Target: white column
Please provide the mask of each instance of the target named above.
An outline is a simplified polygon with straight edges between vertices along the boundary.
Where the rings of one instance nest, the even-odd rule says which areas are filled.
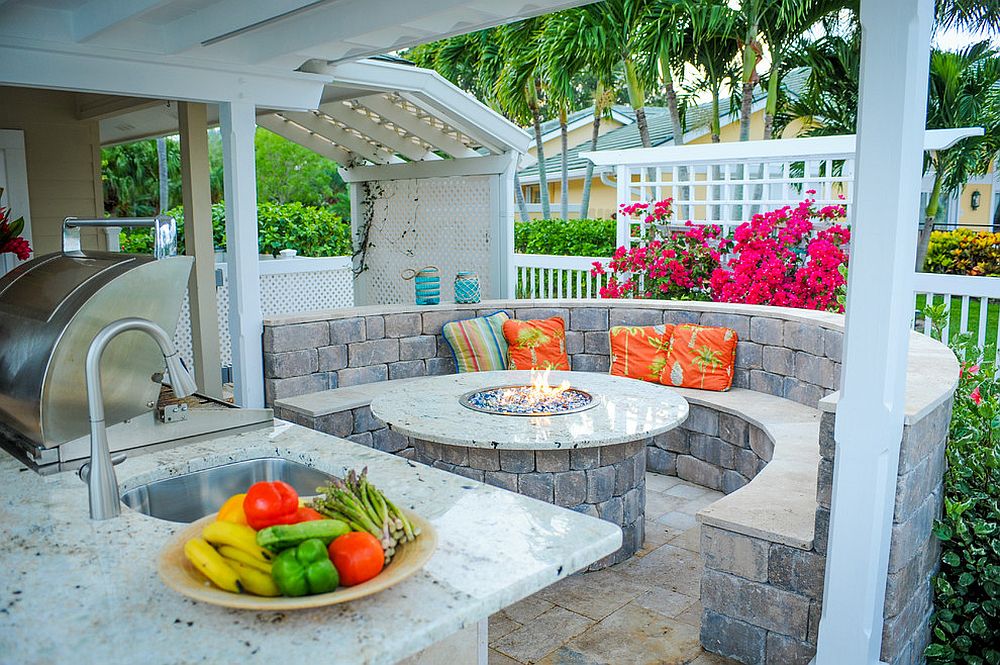
[[[178,114],[180,137],[182,192],[185,221],[185,253],[195,259],[188,286],[195,377],[201,391],[208,396],[222,397],[220,348],[211,201],[209,152],[207,134],[207,107],[204,103],[178,102]]]
[[[514,298],[516,290],[517,273],[513,260],[515,249],[515,221],[514,208],[515,204],[514,177],[520,155],[515,152],[508,153],[509,163],[497,177],[499,195],[496,202],[497,207],[493,212],[495,221],[492,233],[493,237],[495,270],[491,280],[494,292],[489,294],[484,293],[482,297]]]
[[[229,301],[235,402],[242,407],[262,407],[264,403],[262,346],[262,319],[260,299],[254,135],[256,126],[254,105],[243,102],[226,102],[220,104],[220,125],[223,147]]]
[[[933,1],[929,0],[898,2],[863,0],[861,4],[862,44],[860,98],[858,118],[857,172],[841,395],[835,427],[836,453],[824,598],[816,665],[869,664],[879,663],[884,602],[897,470],[904,415],[904,393],[910,317],[913,305],[913,266],[915,257]]]

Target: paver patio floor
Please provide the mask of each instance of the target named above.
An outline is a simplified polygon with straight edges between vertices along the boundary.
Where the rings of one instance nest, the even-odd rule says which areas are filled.
[[[669,476],[646,474],[646,527],[644,547],[631,559],[604,570],[573,575],[493,615],[489,621],[489,665],[543,664],[556,665],[729,665],[735,662],[703,651],[699,643],[700,616],[699,586],[702,573],[699,530],[693,515],[699,510],[723,495]]]

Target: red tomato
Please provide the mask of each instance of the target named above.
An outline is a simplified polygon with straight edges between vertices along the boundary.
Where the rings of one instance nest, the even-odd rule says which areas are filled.
[[[297,511],[295,515],[295,523],[319,520],[330,519],[312,508],[301,506]]]
[[[385,556],[380,541],[368,532],[351,532],[335,539],[329,546],[329,555],[340,577],[340,584],[344,586],[352,586],[370,580],[380,573],[384,565]]]
[[[249,488],[243,502],[243,506],[249,526],[256,530],[260,530],[269,526],[277,524],[292,524],[299,508],[297,492],[289,485],[281,481],[257,482]]]

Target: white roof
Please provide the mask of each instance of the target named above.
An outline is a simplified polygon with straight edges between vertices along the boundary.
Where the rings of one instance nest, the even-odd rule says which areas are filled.
[[[433,71],[408,65],[378,60],[336,65],[313,65],[313,74],[326,81],[319,104],[314,110],[258,109],[257,124],[331,159],[343,166],[389,164],[525,152],[530,142],[528,134]],[[80,105],[82,112],[100,114],[101,141],[106,145],[177,132],[177,106],[168,102],[89,96]],[[217,123],[217,107],[211,106],[209,124]]]
[[[324,65],[342,63],[581,4],[591,0],[0,0],[0,84],[193,101],[246,101],[277,108],[314,109],[326,81],[306,71],[315,61]]]

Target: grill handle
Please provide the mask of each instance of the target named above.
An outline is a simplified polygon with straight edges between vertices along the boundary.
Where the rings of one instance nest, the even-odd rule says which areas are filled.
[[[147,228],[153,229],[154,245],[154,258],[159,259],[175,256],[177,252],[177,231],[175,219],[168,215],[159,215],[155,217],[143,218],[123,218],[85,219],[73,217],[67,217],[63,223],[62,249],[64,254],[78,254],[82,253],[80,228],[103,228],[114,227]]]

